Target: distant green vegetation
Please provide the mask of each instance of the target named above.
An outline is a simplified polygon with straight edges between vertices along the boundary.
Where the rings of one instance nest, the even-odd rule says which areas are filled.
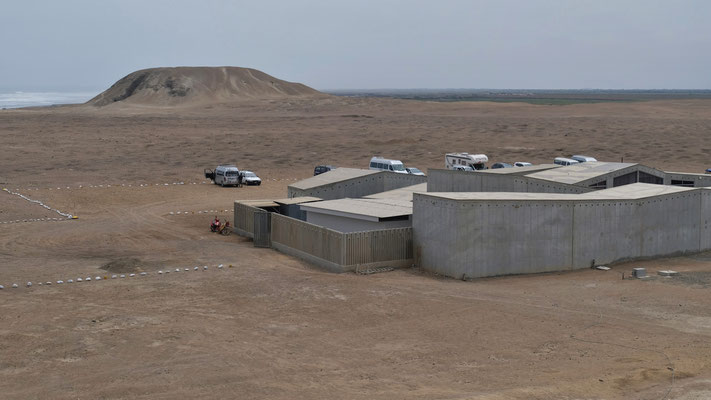
[[[502,102],[521,102],[542,105],[563,105],[610,102],[629,102],[638,101],[663,100],[711,99],[711,90],[565,90],[519,90],[449,89],[384,89],[380,90],[350,90],[333,91],[329,92],[336,95],[360,97],[383,97],[425,101],[450,102],[470,102],[479,101]]]
[[[436,99],[430,98],[423,98],[413,97],[412,100],[448,102],[500,102],[505,103],[520,102],[539,105],[562,105],[581,104],[592,103],[615,102],[623,102],[646,101],[649,99],[608,99],[558,98],[505,98],[483,97],[447,98],[440,98]]]

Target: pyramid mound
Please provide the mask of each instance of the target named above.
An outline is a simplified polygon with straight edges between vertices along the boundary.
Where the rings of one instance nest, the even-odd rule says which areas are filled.
[[[119,80],[108,89],[87,102],[86,104],[100,107],[116,103],[163,106],[224,102],[253,99],[282,98],[296,96],[315,96],[324,94],[303,84],[284,81],[254,69],[235,67],[176,67],[172,68],[153,68],[136,71]]]

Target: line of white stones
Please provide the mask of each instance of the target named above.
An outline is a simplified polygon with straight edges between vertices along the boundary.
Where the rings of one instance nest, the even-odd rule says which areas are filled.
[[[224,210],[209,210],[187,211],[181,211],[169,212],[168,215],[192,215],[197,213],[198,214],[207,214],[225,212],[229,212],[233,210],[226,209]]]
[[[27,281],[24,287],[29,288],[36,286],[50,286],[54,284],[59,285],[83,282],[88,282],[115,279],[120,279],[136,277],[144,277],[152,275],[148,272],[139,272],[141,273],[116,274],[101,276],[98,275],[92,278],[91,275],[84,278],[80,277],[73,279],[73,278],[62,280],[39,282],[35,285],[32,281]],[[206,271],[210,268],[206,265],[201,267],[196,266],[191,268],[185,268],[182,270],[179,268],[175,268],[172,272],[178,273],[179,272],[201,271]],[[171,273],[171,270],[167,269],[168,270],[160,270],[153,275],[165,275]],[[19,283],[11,283],[10,288],[19,289],[20,287]],[[216,269],[219,270],[223,270],[224,266],[223,264],[219,264]],[[4,290],[5,286],[0,283],[0,290]],[[226,268],[232,268],[231,264]]]
[[[203,181],[189,182],[179,181],[181,182],[157,183],[134,183],[128,184],[124,183],[118,184],[95,184],[58,187],[43,187],[15,188],[16,191],[47,190],[68,190],[88,188],[110,188],[123,187],[142,188],[160,186],[185,185],[195,185],[212,184],[212,181]],[[265,181],[271,180],[272,181],[297,181],[302,179],[300,178],[274,178],[270,179],[265,177]]]
[[[14,192],[6,188],[1,189],[6,193],[17,196],[25,200],[39,205],[44,208],[48,210],[53,211],[62,216],[68,219],[76,219],[73,215],[69,213],[65,213],[57,209],[51,207],[45,204],[41,201],[32,199],[18,192]]]

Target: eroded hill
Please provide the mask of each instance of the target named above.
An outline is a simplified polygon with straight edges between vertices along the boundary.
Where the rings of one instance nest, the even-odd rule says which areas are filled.
[[[327,96],[303,84],[284,81],[255,69],[236,67],[173,67],[171,68],[153,68],[136,71],[119,80],[108,89],[90,100],[86,104],[101,107],[116,103],[160,106],[183,105],[226,102],[253,99],[317,96]]]

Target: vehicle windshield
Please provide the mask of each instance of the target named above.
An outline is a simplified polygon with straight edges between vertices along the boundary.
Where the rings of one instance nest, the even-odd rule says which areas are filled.
[[[238,171],[230,170],[229,170],[225,172],[226,177],[227,176],[236,176],[240,173]]]
[[[474,169],[475,170],[482,170],[486,169],[486,168],[485,164],[481,163],[483,164],[470,164],[470,167]]]
[[[256,177],[256,175],[252,172],[246,172],[245,171],[244,176],[249,177]]]
[[[403,164],[392,164],[391,166],[394,171],[405,171]]]
[[[408,169],[412,172],[418,173],[421,172],[418,168],[412,167],[411,167]]]

